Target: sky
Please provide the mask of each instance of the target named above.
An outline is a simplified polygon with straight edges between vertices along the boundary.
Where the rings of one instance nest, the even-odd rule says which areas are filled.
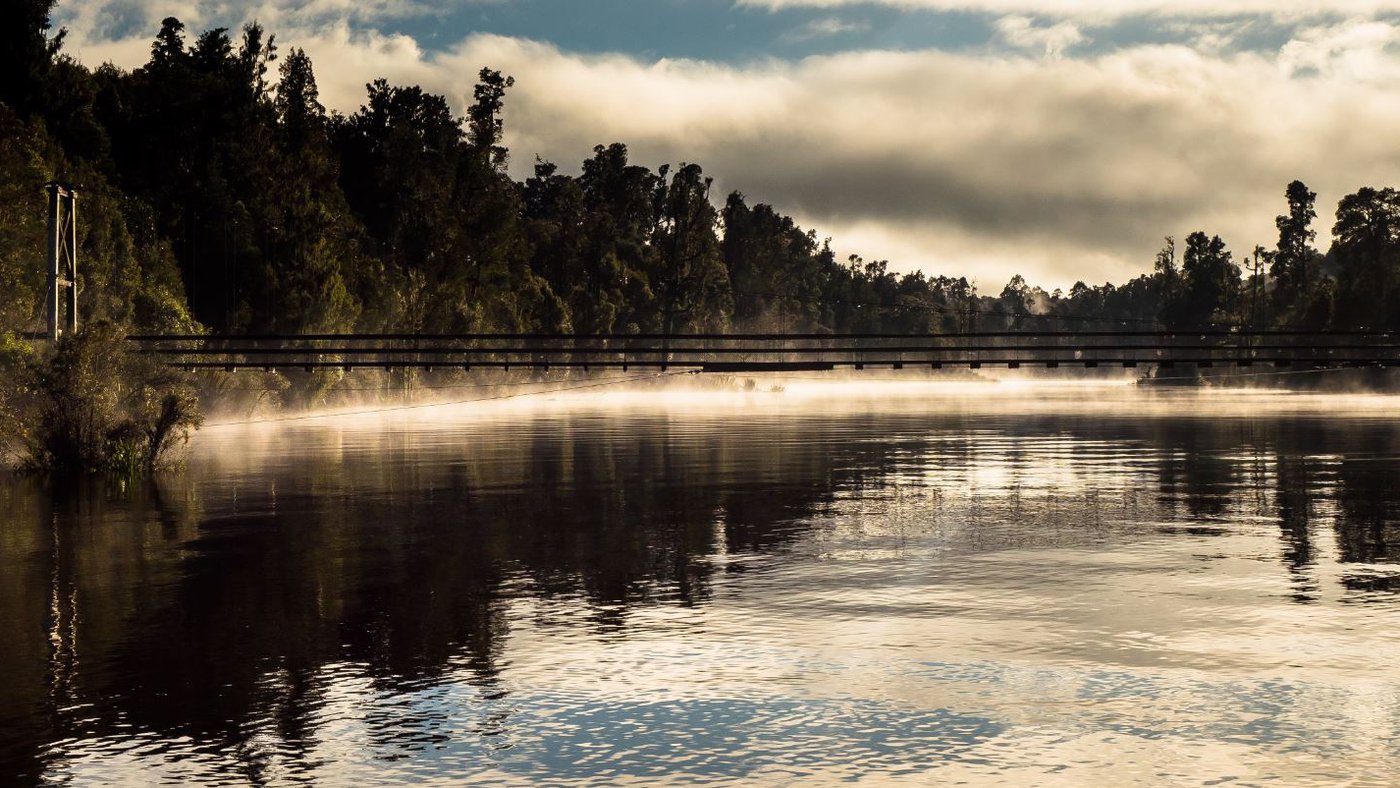
[[[697,162],[714,178],[716,204],[732,189],[793,216],[845,254],[889,260],[891,270],[966,277],[994,293],[1015,273],[1049,289],[1125,280],[1149,270],[1164,238],[1202,230],[1222,236],[1239,258],[1276,240],[1274,217],[1283,211],[1285,185],[1300,178],[1319,194],[1319,243],[1325,248],[1337,200],[1361,187],[1400,184],[1400,0],[471,0],[61,0],[53,21],[70,29],[64,50],[85,63],[140,67],[162,17],[177,16],[193,31],[259,20],[283,47],[303,47],[313,59],[324,104],[348,114],[363,101],[367,81],[380,77],[442,93],[464,111],[479,69],[488,65],[516,78],[504,111],[512,174],[524,179],[539,156],[573,173],[595,145],[624,141],[638,164]]]

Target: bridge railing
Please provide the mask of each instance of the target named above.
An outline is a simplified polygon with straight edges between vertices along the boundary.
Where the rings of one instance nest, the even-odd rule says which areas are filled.
[[[497,368],[526,367],[691,369],[721,371],[925,366],[1011,367],[1178,366],[1400,366],[1400,337],[1390,332],[1338,331],[1326,332],[1201,330],[1195,331],[971,332],[922,335],[894,334],[540,334],[328,334],[215,336],[195,335],[143,335],[130,337],[146,352],[188,369],[291,368]]]

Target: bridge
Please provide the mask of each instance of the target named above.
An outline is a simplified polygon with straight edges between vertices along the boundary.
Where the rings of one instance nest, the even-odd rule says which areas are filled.
[[[810,372],[871,369],[1016,368],[1256,367],[1319,369],[1330,368],[1400,367],[1400,333],[1376,331],[1245,331],[1212,329],[1195,331],[1015,331],[926,334],[712,333],[680,334],[550,334],[546,333],[386,334],[142,335],[129,337],[144,352],[183,370],[237,370],[478,369],[647,369],[721,373]]]
[[[822,333],[568,334],[543,333],[212,335],[174,334],[129,336],[142,352],[186,370],[291,369],[507,369],[650,369],[723,373],[826,371],[846,369],[966,366],[973,369],[988,367],[1176,367],[1255,366],[1329,368],[1400,366],[1400,331],[1273,331],[1211,328],[1199,330],[1112,331],[1004,331],[927,334]],[[51,341],[78,328],[77,188],[53,181],[45,186],[49,197],[47,330],[43,337]]]
[[[1317,369],[1359,367],[1400,367],[1400,331],[1269,331],[1213,328],[1200,330],[1112,331],[1004,331],[927,334],[821,333],[573,334],[526,333],[394,334],[141,335],[128,337],[145,353],[185,370],[294,369],[458,369],[651,369],[718,373],[813,372],[868,368],[1029,367],[1246,367],[1261,365]],[[76,204],[79,191],[69,184],[49,182],[47,328],[44,338],[53,341],[78,328]]]

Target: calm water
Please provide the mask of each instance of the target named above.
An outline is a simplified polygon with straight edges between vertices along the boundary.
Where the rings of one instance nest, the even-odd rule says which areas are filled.
[[[12,479],[0,489],[0,783],[424,784],[969,783],[1392,784],[1400,764],[1400,399],[1208,392],[1142,392],[1125,387],[891,386],[872,392],[790,386],[785,393],[679,396],[607,394],[204,430],[192,447],[187,471],[146,490],[88,489],[53,495]]]

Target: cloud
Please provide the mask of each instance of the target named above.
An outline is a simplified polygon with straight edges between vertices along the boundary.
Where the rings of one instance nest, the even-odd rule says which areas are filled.
[[[255,0],[245,3],[222,0],[87,0],[83,2],[62,2],[54,9],[53,20],[56,27],[65,27],[70,32],[65,45],[66,51],[93,65],[108,61],[128,67],[138,66],[149,52],[151,41],[164,18],[175,17],[182,21],[190,38],[206,28],[223,27],[236,31],[249,21],[257,21],[280,38],[288,31],[311,31],[327,27],[353,26],[359,29],[370,29],[389,20],[443,14],[452,6],[470,2],[485,3],[493,0],[457,0],[445,3],[428,0]]]
[[[1400,45],[1400,27],[1382,22],[1351,22],[1303,30],[1284,46],[1280,53],[1280,62],[1286,70],[1296,74],[1312,74],[1353,83],[1368,83],[1393,82],[1397,75],[1397,49]]]
[[[1131,276],[1148,268],[1162,236],[1204,229],[1223,234],[1239,251],[1271,241],[1285,183],[1298,176],[1333,201],[1362,184],[1400,181],[1400,153],[1391,142],[1400,131],[1400,99],[1391,88],[1400,61],[1387,54],[1387,36],[1342,27],[1307,31],[1277,55],[1208,56],[1183,47],[1141,47],[1092,58],[1052,60],[939,52],[856,52],[739,67],[691,61],[640,62],[626,57],[584,57],[516,39],[477,37],[443,58],[437,68],[460,73],[481,62],[505,69],[519,79],[507,113],[510,144],[522,163],[539,154],[572,166],[596,143],[624,140],[644,163],[700,161],[725,189],[735,188],[796,214],[847,249],[935,273],[967,274],[997,285],[1016,270],[1050,286]],[[1339,49],[1335,40],[1366,42]]]
[[[1273,241],[1285,183],[1299,177],[1320,193],[1321,241],[1325,245],[1328,205],[1359,186],[1400,183],[1400,94],[1392,88],[1400,76],[1399,27],[1380,22],[1360,21],[1304,28],[1279,50],[1219,55],[1180,46],[1136,46],[1091,56],[1050,58],[983,51],[852,51],[791,61],[765,60],[738,64],[571,53],[542,42],[477,34],[443,50],[425,51],[411,37],[358,30],[347,23],[278,33],[285,45],[304,46],[315,62],[323,102],[347,112],[364,100],[364,82],[379,76],[440,92],[464,109],[479,67],[490,66],[517,77],[506,106],[506,136],[517,177],[525,177],[536,154],[572,170],[598,143],[627,142],[639,164],[698,161],[717,179],[716,200],[732,188],[795,215],[806,225],[834,238],[838,251],[889,259],[896,270],[922,269],[931,274],[967,275],[995,290],[1017,271],[1048,287],[1125,279],[1147,270],[1163,236],[1202,229],[1221,234],[1238,252]]]
[[[986,13],[995,15],[1026,14],[1046,17],[1112,19],[1136,16],[1226,17],[1248,15],[1293,19],[1322,16],[1347,17],[1400,11],[1400,0],[739,0],[739,5],[776,11],[801,8],[833,9],[875,5],[907,10]]]
[[[1035,20],[1025,16],[1013,15],[998,19],[994,26],[1000,38],[1011,46],[1028,50],[1039,50],[1048,56],[1058,55],[1070,48],[1086,41],[1086,37],[1075,23],[1065,21],[1047,26],[1036,25]]]
[[[869,31],[870,27],[866,22],[845,20],[835,17],[825,17],[812,20],[799,27],[784,34],[783,39],[792,42],[801,42]]]

